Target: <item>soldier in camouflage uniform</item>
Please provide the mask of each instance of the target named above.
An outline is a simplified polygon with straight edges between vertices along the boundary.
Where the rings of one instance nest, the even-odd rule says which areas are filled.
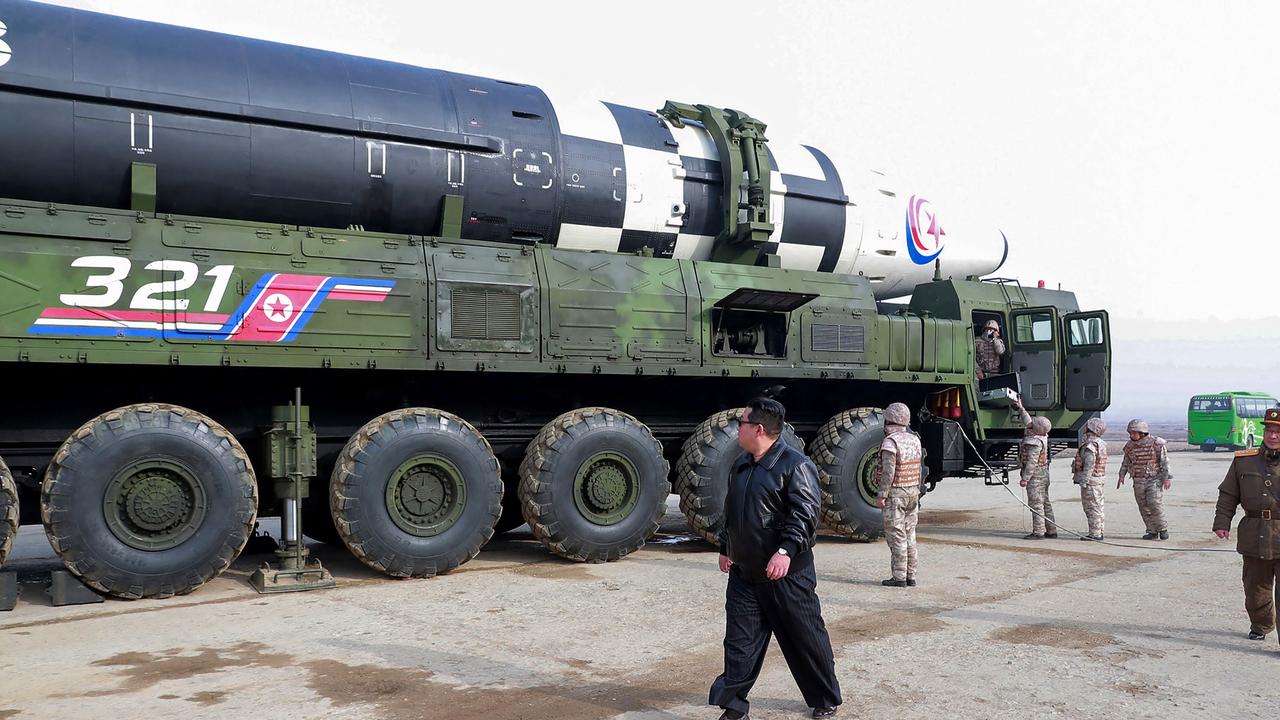
[[[1118,488],[1124,484],[1126,474],[1132,475],[1134,494],[1147,531],[1141,538],[1147,540],[1168,540],[1168,529],[1162,506],[1163,491],[1171,488],[1171,476],[1169,472],[1165,439],[1150,435],[1147,422],[1140,419],[1130,420],[1127,429],[1131,440],[1124,445],[1124,456],[1119,472]]]
[[[1050,478],[1049,473],[1049,451],[1048,436],[1052,427],[1050,421],[1042,416],[1031,417],[1019,400],[1015,400],[1015,407],[1019,410],[1025,429],[1023,440],[1019,447],[1020,486],[1026,488],[1028,504],[1031,508],[1033,529],[1024,539],[1057,538],[1058,534],[1052,505],[1049,495]]]
[[[1000,337],[999,324],[994,320],[988,320],[984,325],[982,334],[975,338],[975,356],[976,376],[979,381],[1000,373],[1001,367],[1001,357],[1005,352],[1005,346]]]
[[[893,403],[885,409],[885,437],[880,447],[877,475],[879,505],[882,509],[886,540],[891,552],[891,578],[881,582],[886,586],[896,587],[915,586],[917,569],[916,529],[918,514],[920,484],[923,478],[921,445],[919,437],[909,429],[910,411],[903,403]]]
[[[1080,486],[1082,506],[1088,521],[1088,535],[1079,539],[1083,540],[1104,540],[1104,499],[1105,473],[1107,461],[1107,444],[1102,438],[1106,428],[1105,424],[1100,418],[1094,417],[1085,423],[1085,437],[1078,449],[1072,465],[1073,482]]]
[[[1243,507],[1244,515],[1238,527],[1237,551],[1242,555],[1243,566],[1242,577],[1245,594],[1245,608],[1251,623],[1248,639],[1261,640],[1276,627],[1280,605],[1280,408],[1270,408],[1265,413],[1263,443],[1262,448],[1238,451],[1220,487],[1213,529],[1220,539],[1230,538],[1230,524],[1238,505]]]

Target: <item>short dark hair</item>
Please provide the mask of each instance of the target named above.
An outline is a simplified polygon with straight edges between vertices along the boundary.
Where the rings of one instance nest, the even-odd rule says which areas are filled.
[[[777,400],[764,397],[753,398],[746,407],[751,410],[749,422],[759,423],[767,435],[775,438],[781,434],[785,421],[786,411],[784,406]]]

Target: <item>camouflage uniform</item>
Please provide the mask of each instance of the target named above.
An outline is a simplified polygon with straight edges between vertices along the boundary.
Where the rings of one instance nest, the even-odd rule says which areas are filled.
[[[1032,511],[1033,532],[1026,538],[1057,537],[1057,527],[1049,494],[1050,479],[1048,434],[1051,426],[1046,417],[1032,417],[1023,409],[1021,415],[1027,427],[1023,440],[1019,447],[1019,464],[1022,480],[1026,481],[1027,502]]]
[[[1141,440],[1127,442],[1124,447],[1124,456],[1119,472],[1121,479],[1127,474],[1132,476],[1134,495],[1146,528],[1145,539],[1153,539],[1162,534],[1167,535],[1168,529],[1162,506],[1164,480],[1170,479],[1165,439],[1146,434]]]
[[[917,572],[916,530],[919,505],[919,489],[922,476],[922,450],[919,437],[904,425],[886,423],[886,436],[880,447],[877,481],[879,489],[878,497],[886,501],[882,511],[886,540],[891,552],[891,565],[892,579],[896,581],[913,580]],[[909,412],[905,406],[901,406],[901,412],[907,416],[904,422],[909,422]],[[890,411],[886,409],[886,420],[890,420]]]
[[[1099,418],[1092,418],[1087,422],[1085,439],[1079,447],[1072,465],[1073,482],[1080,486],[1082,506],[1088,521],[1088,537],[1094,539],[1104,539],[1104,501],[1105,473],[1107,461],[1107,444],[1100,436],[1105,432],[1105,426]]]
[[[985,329],[998,329],[998,325],[993,321],[988,321],[984,327],[984,334],[975,338],[975,355],[976,377],[980,380],[1000,373],[1001,365],[1001,357],[1005,352],[1005,346],[1001,338],[997,337],[989,339],[985,337]]]

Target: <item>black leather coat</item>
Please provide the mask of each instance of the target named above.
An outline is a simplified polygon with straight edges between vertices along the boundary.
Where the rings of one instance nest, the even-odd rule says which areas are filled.
[[[720,552],[731,559],[743,578],[755,582],[768,581],[764,567],[779,548],[785,548],[791,558],[790,573],[812,564],[812,548],[821,511],[821,497],[816,466],[811,460],[779,439],[757,463],[749,453],[743,452],[735,462],[730,476],[724,514],[724,525],[720,535]]]

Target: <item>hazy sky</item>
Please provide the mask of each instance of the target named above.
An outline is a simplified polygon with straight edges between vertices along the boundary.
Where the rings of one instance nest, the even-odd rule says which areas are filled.
[[[1082,308],[1107,308],[1115,318],[1116,384],[1113,412],[1183,412],[1189,392],[1240,387],[1280,392],[1280,247],[1280,233],[1272,223],[1280,182],[1280,4],[1272,2],[784,2],[758,3],[452,2],[229,0],[82,0],[60,4],[528,83],[562,96],[611,100],[656,110],[668,99],[738,108],[769,123],[770,130],[907,181],[902,187],[986,219],[1006,232],[1012,249],[1000,274],[1075,290]],[[1236,343],[1223,343],[1212,322],[1199,322],[1206,336],[1196,341],[1186,321],[1245,320]],[[1255,362],[1239,356],[1246,349],[1273,357]]]

